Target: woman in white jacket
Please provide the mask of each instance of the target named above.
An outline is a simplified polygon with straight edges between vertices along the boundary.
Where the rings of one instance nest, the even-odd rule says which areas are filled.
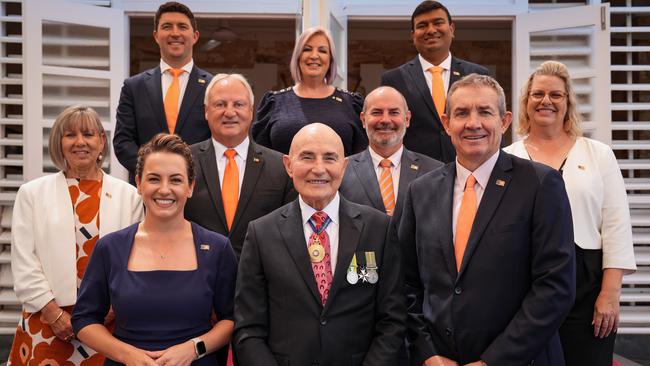
[[[12,268],[15,292],[23,307],[23,316],[17,328],[9,359],[9,365],[25,365],[31,361],[40,364],[43,359],[54,359],[60,365],[68,364],[103,365],[103,357],[74,339],[69,316],[77,297],[77,291],[95,243],[99,237],[141,220],[143,213],[141,200],[134,187],[103,172],[101,167],[108,150],[106,135],[98,115],[93,109],[83,106],[73,106],[65,109],[57,118],[51,130],[49,142],[49,154],[59,173],[40,177],[21,186],[15,200],[12,222]]]
[[[624,182],[612,149],[603,143],[582,136],[579,127],[580,117],[577,111],[577,101],[566,66],[560,62],[548,61],[541,64],[529,78],[522,92],[519,116],[519,133],[525,138],[505,148],[506,152],[542,163],[559,170],[563,176],[572,211],[576,250],[576,303],[559,331],[567,365],[611,366],[615,336],[619,321],[619,301],[623,275],[636,269],[633,247],[629,210]]]

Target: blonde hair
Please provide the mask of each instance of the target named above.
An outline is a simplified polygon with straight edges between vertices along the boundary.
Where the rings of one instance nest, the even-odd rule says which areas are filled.
[[[537,76],[556,76],[564,82],[567,95],[567,111],[564,117],[564,131],[573,136],[581,136],[582,132],[579,125],[581,121],[581,117],[577,109],[577,99],[567,67],[562,63],[555,61],[546,61],[539,66],[529,77],[522,89],[519,104],[518,120],[519,124],[517,133],[521,136],[529,135],[530,131],[530,123],[527,111],[527,105],[529,100],[533,79]]]
[[[304,48],[306,43],[315,35],[322,35],[328,40],[330,55],[330,64],[325,76],[325,81],[329,86],[333,83],[337,73],[335,48],[334,43],[330,34],[325,28],[318,26],[309,28],[302,33],[296,42],[290,62],[290,72],[295,83],[298,83],[302,81],[302,76],[300,68],[300,57]]]
[[[57,117],[50,131],[48,151],[52,161],[58,169],[65,172],[67,168],[67,164],[62,151],[61,141],[66,131],[73,130],[76,128],[97,132],[100,136],[106,136],[104,129],[99,116],[95,110],[90,107],[81,105],[76,105],[65,108]],[[99,170],[108,153],[108,143],[104,143],[104,146],[97,160],[96,164]]]

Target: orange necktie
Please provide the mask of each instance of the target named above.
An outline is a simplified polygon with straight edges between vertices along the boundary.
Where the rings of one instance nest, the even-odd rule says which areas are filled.
[[[395,197],[391,171],[392,163],[389,159],[383,159],[379,164],[382,169],[380,177],[380,189],[382,198],[385,208],[387,215],[392,216],[394,211],[395,203]]]
[[[426,70],[432,74],[432,98],[437,111],[440,117],[444,112],[446,102],[446,98],[444,85],[442,75],[443,68],[439,66],[434,66]]]
[[[239,176],[237,164],[234,158],[237,153],[234,149],[228,149],[223,153],[227,158],[227,164],[224,173],[222,189],[222,201],[228,227],[229,231],[231,229],[235,214],[238,202],[239,186]]]
[[[476,181],[473,175],[469,175],[467,179],[463,196],[457,220],[455,240],[455,255],[458,272],[461,266],[463,257],[467,244],[477,210],[477,197],[474,188]]]
[[[172,74],[173,78],[172,82],[167,91],[164,101],[164,106],[166,118],[168,129],[170,134],[174,133],[175,128],[179,111],[180,86],[179,77],[184,71],[183,69],[177,69],[173,68],[168,70]]]

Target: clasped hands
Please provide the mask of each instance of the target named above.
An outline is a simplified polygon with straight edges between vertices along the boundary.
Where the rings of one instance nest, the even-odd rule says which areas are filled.
[[[186,366],[191,364],[197,357],[194,346],[193,341],[189,341],[170,347],[164,350],[156,351],[149,351],[138,349],[136,348],[126,359],[124,363],[128,366]]]
[[[423,366],[460,366],[458,362],[454,361],[442,356],[432,356],[426,360],[423,364]],[[481,360],[466,364],[463,366],[487,366],[487,364]]]

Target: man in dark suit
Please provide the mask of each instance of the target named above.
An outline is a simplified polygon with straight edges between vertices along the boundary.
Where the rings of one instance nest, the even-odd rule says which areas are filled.
[[[192,57],[193,45],[197,42],[199,34],[193,13],[185,5],[175,2],[168,2],[160,6],[155,15],[153,36],[160,49],[161,57],[160,66],[126,79],[122,88],[117,113],[117,119],[113,144],[116,156],[121,164],[128,170],[131,183],[133,183],[138,150],[141,145],[149,141],[152,137],[161,132],[177,134],[189,145],[209,138],[210,132],[204,117],[203,101],[206,87],[212,76],[194,65]]]
[[[294,136],[288,156],[284,157],[285,166],[300,197],[270,214],[252,222],[249,226],[239,266],[235,303],[236,328],[234,334],[234,346],[242,366],[289,365],[351,366],[364,365],[395,365],[404,330],[405,311],[400,272],[399,249],[389,238],[389,218],[373,208],[349,202],[337,193],[346,165],[342,140],[332,129],[321,123],[306,125]]]
[[[443,165],[442,163],[422,154],[416,153],[404,148],[402,142],[412,116],[404,98],[395,88],[383,86],[374,90],[365,97],[363,110],[360,116],[369,140],[369,147],[365,151],[348,157],[349,162],[339,191],[343,197],[353,202],[373,207],[394,217],[394,221],[399,222],[403,205],[404,196],[411,181],[420,176]]]
[[[440,119],[445,107],[445,95],[450,86],[462,77],[471,73],[488,74],[488,70],[482,66],[453,57],[450,52],[451,43],[454,36],[455,26],[447,8],[436,1],[425,0],[416,7],[411,18],[412,29],[411,36],[415,47],[419,53],[417,57],[395,69],[385,72],[381,78],[381,84],[394,87],[404,95],[412,114],[411,125],[404,138],[404,144],[406,148],[446,163],[454,160],[455,152],[449,138],[445,133]],[[439,99],[434,104],[434,95],[439,95]]]
[[[560,173],[544,165],[517,158],[500,150],[501,137],[511,123],[512,114],[505,111],[505,97],[499,84],[488,76],[470,75],[454,84],[449,92],[448,113],[442,120],[457,152],[457,160],[416,180],[409,186],[399,230],[399,238],[405,261],[405,283],[409,316],[407,336],[411,344],[412,365],[509,365],[562,366],[564,362],[558,331],[575,298],[575,275],[573,233],[569,203]]]
[[[296,195],[289,178],[284,169],[281,154],[250,141],[248,134],[253,119],[253,94],[250,86],[244,77],[238,74],[217,74],[207,87],[205,102],[205,115],[212,137],[191,147],[195,162],[197,175],[193,196],[188,201],[185,207],[185,217],[208,229],[228,236],[238,259],[241,252],[244,238],[249,221],[259,218],[294,199]],[[236,179],[229,182],[229,160],[234,163],[230,167],[237,171]],[[226,190],[232,188],[234,193],[233,202],[229,201]],[[228,151],[234,151],[232,160],[227,157]],[[234,183],[237,187],[232,187],[228,183]]]

